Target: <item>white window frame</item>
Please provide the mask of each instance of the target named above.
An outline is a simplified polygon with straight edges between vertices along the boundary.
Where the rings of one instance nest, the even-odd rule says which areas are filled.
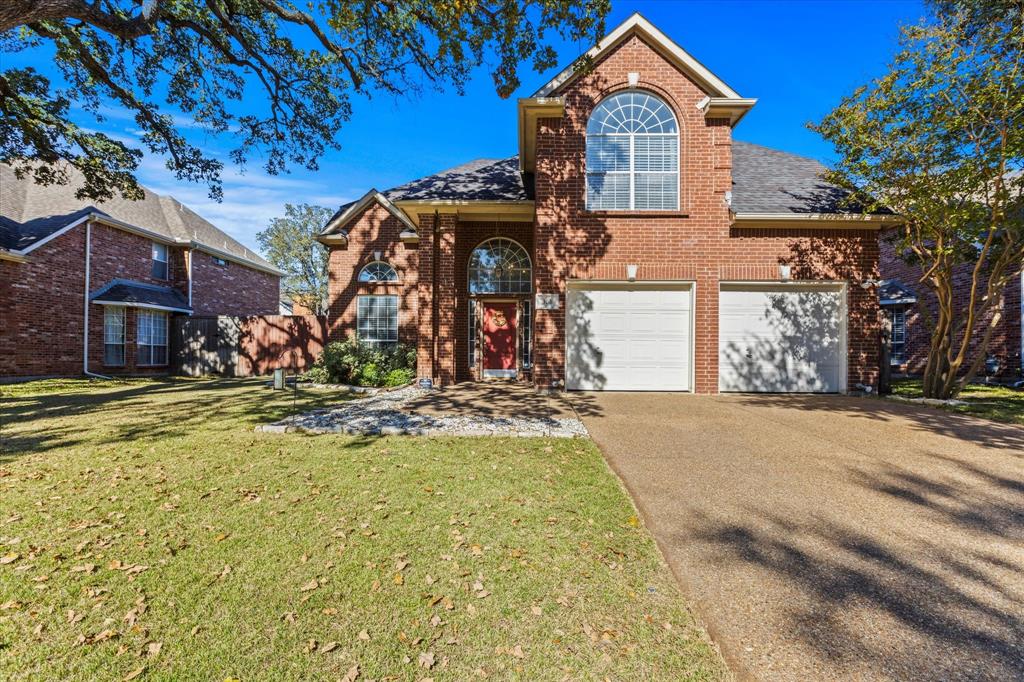
[[[364,266],[359,272],[357,276],[357,281],[362,284],[378,284],[395,283],[399,281],[399,277],[396,268],[390,264],[384,261],[374,261]],[[376,277],[376,274],[369,274],[373,271],[383,269],[388,273],[387,278],[383,279]],[[363,278],[366,273],[367,279]]]
[[[152,275],[154,279],[166,281],[170,279],[169,252],[169,247],[165,244],[158,242],[152,242],[152,260],[153,262]],[[158,263],[162,264],[164,274],[161,276],[157,274],[156,269]],[[162,248],[163,260],[159,256]]]
[[[680,210],[680,165],[679,160],[680,146],[679,123],[674,111],[659,97],[645,91],[644,95],[659,102],[671,115],[676,128],[675,132],[666,133],[644,132],[591,133],[588,129],[585,145],[589,145],[592,138],[629,138],[629,170],[601,171],[592,171],[584,167],[585,191],[585,202],[587,210],[601,212],[609,211],[652,212]],[[659,137],[675,139],[675,171],[637,171],[635,141],[640,134],[646,137]],[[629,176],[629,207],[605,207],[591,206],[590,183],[590,174],[608,176]],[[636,175],[667,175],[673,172],[675,176],[675,189],[671,205],[658,207],[637,207],[636,196]],[[595,107],[591,117],[599,111],[604,100]],[[615,93],[609,97],[615,97],[625,93]],[[584,150],[584,159],[588,156]]]
[[[357,304],[356,334],[358,339],[363,342],[378,347],[384,347],[398,344],[398,333],[400,321],[399,296],[392,294],[369,294],[357,296]],[[384,333],[383,338],[379,333],[382,328],[380,321],[373,325],[374,337],[364,336],[364,324],[365,316],[368,311],[364,311],[364,304],[374,299],[384,299],[393,304],[394,316],[393,325],[390,319],[385,321],[383,326]]]
[[[169,365],[168,349],[169,317],[167,312],[156,310],[138,309],[136,315],[136,365],[140,367],[156,367]],[[162,339],[153,333],[158,329],[153,325],[156,320],[162,320]],[[156,349],[163,349],[163,356],[162,361],[155,357]]]
[[[124,367],[126,363],[126,308],[122,306],[104,306],[103,329],[104,336],[103,353],[103,365],[110,367]],[[111,363],[108,353],[108,347],[120,347],[120,361]]]

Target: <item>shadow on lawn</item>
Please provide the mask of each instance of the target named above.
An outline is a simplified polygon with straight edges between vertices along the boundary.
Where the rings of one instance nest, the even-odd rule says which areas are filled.
[[[812,395],[768,395],[741,396],[740,401],[755,407],[760,406],[779,407],[837,415],[852,416],[866,419],[889,421],[895,419],[907,419],[914,430],[943,435],[991,448],[1006,448],[1018,451],[1024,458],[1024,427],[1016,425],[990,421],[929,406],[906,404],[880,399],[865,399],[840,396]]]
[[[1024,603],[1020,589],[1019,546],[1024,537],[1024,483],[975,463],[941,456],[924,474],[890,463],[853,469],[853,484],[861,489],[865,498],[885,500],[910,521],[881,530],[834,515],[787,516],[754,502],[723,513],[698,512],[688,528],[678,533],[677,541],[696,544],[701,560],[726,574],[742,565],[755,565],[798,593],[779,601],[765,600],[761,606],[818,655],[840,666],[850,665],[850,673],[868,668],[887,675],[914,670],[921,679],[1019,679],[1024,668]],[[889,637],[887,630],[893,621],[907,637]]]
[[[0,410],[0,464],[25,454],[78,445],[87,441],[94,443],[114,443],[140,439],[161,440],[189,435],[201,428],[205,434],[216,437],[217,433],[237,429],[240,425],[274,421],[293,413],[293,396],[291,391],[277,392],[264,388],[266,379],[171,380],[113,390],[32,395],[6,399]],[[300,390],[296,405],[298,412],[343,402],[350,397],[333,393]]]

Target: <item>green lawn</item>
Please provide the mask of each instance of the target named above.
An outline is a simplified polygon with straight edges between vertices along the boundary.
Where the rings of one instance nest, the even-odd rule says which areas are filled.
[[[967,405],[942,408],[957,412],[986,418],[997,421],[1024,425],[1024,391],[1000,386],[980,384],[972,384],[955,399],[967,402]],[[907,379],[893,381],[893,394],[910,398],[917,398],[922,396],[920,379]]]
[[[726,675],[721,659],[691,615],[628,498],[590,441],[531,439],[429,439],[257,434],[252,426],[290,413],[292,396],[266,390],[259,381],[192,381],[68,384],[55,393],[47,382],[0,389],[0,679],[352,679],[367,680],[568,679],[717,679]],[[327,405],[330,394],[304,393],[299,406]]]

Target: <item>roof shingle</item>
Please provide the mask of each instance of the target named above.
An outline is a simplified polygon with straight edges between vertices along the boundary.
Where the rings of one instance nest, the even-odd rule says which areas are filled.
[[[270,263],[170,196],[163,196],[143,187],[144,197],[136,202],[117,195],[108,201],[96,203],[75,198],[75,189],[83,182],[80,173],[69,168],[72,180],[68,185],[38,185],[29,177],[18,179],[10,166],[0,163],[0,248],[22,250],[90,213],[96,213],[163,236],[173,241],[193,241],[264,268],[275,269]]]

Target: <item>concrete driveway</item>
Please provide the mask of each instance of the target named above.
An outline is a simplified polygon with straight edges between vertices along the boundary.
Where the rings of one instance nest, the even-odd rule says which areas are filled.
[[[675,394],[591,393],[571,397],[588,429],[632,494],[669,563],[734,670],[743,678],[774,680],[876,679],[923,680],[1024,680],[1024,429],[876,399],[839,397],[749,396],[707,397]]]

